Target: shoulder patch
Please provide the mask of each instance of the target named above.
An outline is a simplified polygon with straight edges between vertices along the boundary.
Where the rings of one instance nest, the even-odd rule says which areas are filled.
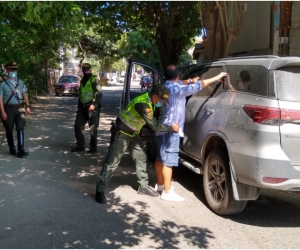
[[[147,108],[145,110],[146,113],[151,113],[153,111],[151,109]]]

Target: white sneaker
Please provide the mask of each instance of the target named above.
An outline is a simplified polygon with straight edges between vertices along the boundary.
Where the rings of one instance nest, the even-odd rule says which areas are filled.
[[[181,202],[185,200],[184,198],[179,195],[172,189],[167,193],[166,193],[163,191],[161,195],[161,199],[164,200],[170,201]]]
[[[164,190],[164,184],[161,185],[157,184],[156,184],[154,189],[156,190],[154,191],[161,192]],[[171,186],[171,190],[175,189],[175,187],[173,186]]]

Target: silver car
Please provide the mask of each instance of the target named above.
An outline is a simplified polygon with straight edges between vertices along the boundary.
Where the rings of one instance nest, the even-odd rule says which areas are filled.
[[[182,80],[198,76],[204,79],[212,77],[223,71],[228,72],[228,77],[224,79],[222,83],[214,83],[187,98],[185,123],[184,128],[185,136],[182,141],[179,160],[181,164],[199,174],[203,174],[203,183],[206,199],[211,210],[220,215],[236,214],[243,211],[248,201],[257,199],[262,188],[292,191],[300,191],[300,61],[300,57],[250,56],[224,59],[193,67],[181,76]],[[121,101],[122,106],[132,98],[138,95],[128,79],[127,79]],[[150,156],[156,151],[151,140],[153,133],[146,128],[140,132],[144,136],[149,147],[148,152]],[[129,60],[127,70],[131,70],[134,64],[145,67],[154,74],[158,74],[156,69],[144,63]],[[163,82],[161,76],[159,82]]]

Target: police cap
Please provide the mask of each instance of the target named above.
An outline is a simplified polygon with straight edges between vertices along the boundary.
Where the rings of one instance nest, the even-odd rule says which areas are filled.
[[[151,93],[151,96],[155,94],[156,95],[159,97],[160,101],[164,104],[169,104],[168,100],[170,93],[169,91],[165,86],[161,85],[154,85],[151,90],[150,95]]]
[[[18,68],[18,66],[16,62],[10,62],[5,65],[5,69],[17,70]]]
[[[82,71],[87,71],[91,69],[91,65],[88,63],[83,63],[82,66]]]

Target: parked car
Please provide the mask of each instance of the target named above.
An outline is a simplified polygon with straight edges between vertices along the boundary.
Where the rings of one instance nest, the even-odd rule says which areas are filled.
[[[118,76],[118,82],[123,83],[124,83],[125,79],[125,75],[122,74]]]
[[[78,76],[74,75],[65,75],[61,76],[58,82],[54,87],[56,96],[59,96],[60,94],[64,95],[68,94],[77,96],[79,95],[80,79]]]
[[[205,195],[209,208],[217,214],[222,215],[236,214],[242,212],[246,206],[248,200],[254,200],[258,198],[261,188],[300,192],[300,89],[299,85],[300,57],[280,57],[268,56],[257,56],[241,57],[224,59],[193,67],[181,76],[181,81],[198,76],[204,79],[210,78],[225,70],[229,75],[220,83],[213,83],[207,87],[187,98],[184,130],[185,136],[180,146],[180,163],[198,174],[203,174],[203,186]],[[120,110],[133,98],[138,95],[130,88],[130,82],[128,80],[123,92]],[[149,144],[154,133],[149,130],[142,130],[141,137],[146,139],[151,149],[147,154],[155,152],[154,144]],[[134,64],[146,66],[157,72],[155,68],[143,62],[129,60],[127,69],[131,71]]]

